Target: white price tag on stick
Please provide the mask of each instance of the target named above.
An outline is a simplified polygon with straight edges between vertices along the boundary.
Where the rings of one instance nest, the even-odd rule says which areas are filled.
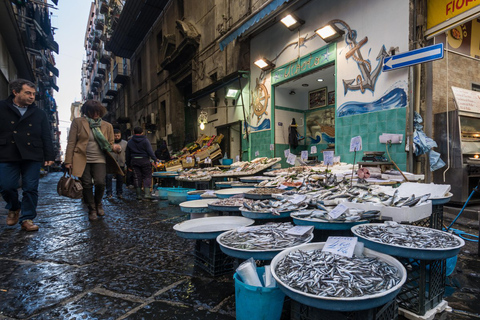
[[[335,208],[328,213],[330,217],[331,217],[334,219],[338,218],[339,216],[347,210],[348,210],[348,207],[343,204],[338,204]]]
[[[315,146],[311,146],[310,154],[316,154],[317,152],[317,147]]]
[[[354,252],[355,247],[357,243],[358,239],[357,237],[328,237],[326,242],[322,250],[324,252],[329,252],[340,255],[348,257],[352,257]]]
[[[274,151],[274,144],[270,144],[270,151]]]
[[[290,149],[286,149],[285,151],[284,149],[284,154],[285,158],[289,158],[288,157],[290,154]]]
[[[260,151],[255,151],[255,156],[258,157],[260,153],[258,152]]]
[[[361,136],[356,136],[351,139],[350,148],[350,152],[358,151],[362,150],[362,140]]]
[[[291,165],[295,165],[296,157],[297,159],[296,155],[292,154],[289,154],[287,158],[286,162]]]
[[[301,159],[303,160],[307,160],[308,158],[308,152],[307,150],[303,150],[302,152],[301,150]]]
[[[334,155],[334,151],[324,151],[323,154],[324,161],[324,165],[333,165],[334,161],[333,162]]]
[[[193,160],[192,157],[186,157],[186,163],[190,164],[190,162],[191,164]]]

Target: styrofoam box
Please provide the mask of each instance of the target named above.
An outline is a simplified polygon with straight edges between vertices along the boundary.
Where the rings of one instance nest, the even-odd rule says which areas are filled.
[[[361,203],[343,202],[341,203],[345,205],[350,208],[356,208],[364,210],[379,210],[382,218],[391,217],[395,221],[400,223],[403,222],[412,222],[420,220],[431,216],[432,212],[432,201],[427,201],[417,206],[411,207],[395,207],[385,206],[381,204]]]

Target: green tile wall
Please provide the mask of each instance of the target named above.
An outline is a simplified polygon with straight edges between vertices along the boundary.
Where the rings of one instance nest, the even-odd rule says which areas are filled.
[[[242,140],[242,161],[248,161],[256,158],[255,153],[257,151],[259,151],[259,157],[272,157],[272,151],[270,151],[270,145],[272,130],[265,130],[267,131],[255,132],[249,134],[249,142],[245,139]],[[248,151],[250,147],[250,154]]]
[[[404,140],[402,144],[393,144],[388,150],[392,159],[398,166],[402,170],[406,170],[406,166],[407,156],[405,150],[406,109],[407,108],[400,108],[390,110],[375,112],[359,115],[336,118],[335,123],[336,132],[335,143],[335,155],[341,155],[341,162],[347,162],[352,163],[354,158],[354,153],[349,151],[351,137],[361,136],[363,147],[362,151],[357,153],[356,161],[361,161],[364,151],[386,151],[386,145],[379,142],[379,136],[383,133],[396,133],[404,135]],[[387,153],[384,155],[388,158]]]

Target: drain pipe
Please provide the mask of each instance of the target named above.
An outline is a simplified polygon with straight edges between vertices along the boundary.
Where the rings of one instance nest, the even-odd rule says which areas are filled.
[[[408,122],[408,154],[407,169],[411,172],[413,172],[413,123],[414,107],[413,82],[414,78],[413,73],[413,68],[411,65],[409,68],[409,93],[410,101],[409,105]]]
[[[446,170],[443,171],[443,181],[446,182],[446,173],[450,168],[450,142],[449,121],[449,99],[448,74],[449,66],[448,55],[448,51],[445,47],[446,65],[446,90],[447,94],[446,99],[446,125],[447,147],[447,166]],[[448,36],[447,33],[446,36]]]

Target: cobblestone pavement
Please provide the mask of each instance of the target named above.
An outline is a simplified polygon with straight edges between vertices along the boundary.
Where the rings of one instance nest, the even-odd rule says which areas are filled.
[[[180,211],[178,207],[168,205],[164,202],[136,201],[132,190],[125,189],[123,199],[104,200],[106,215],[93,223],[88,221],[86,209],[81,202],[56,195],[56,185],[61,173],[51,173],[40,180],[40,194],[36,223],[41,227],[38,232],[28,233],[20,230],[20,226],[8,227],[5,222],[7,211],[3,208],[5,204],[1,199],[0,220],[0,319],[210,319],[214,320],[235,319],[235,293],[232,272],[222,276],[214,277],[195,265],[193,253],[196,241],[182,239],[176,235],[172,228],[175,224],[188,219],[188,215]],[[435,315],[435,319],[479,319],[480,307],[479,301],[480,293],[479,259],[476,244],[468,243],[459,256],[457,267],[449,279],[449,295],[446,299],[453,311]],[[287,299],[281,319],[290,319]],[[465,231],[476,234],[477,231],[460,226]]]

